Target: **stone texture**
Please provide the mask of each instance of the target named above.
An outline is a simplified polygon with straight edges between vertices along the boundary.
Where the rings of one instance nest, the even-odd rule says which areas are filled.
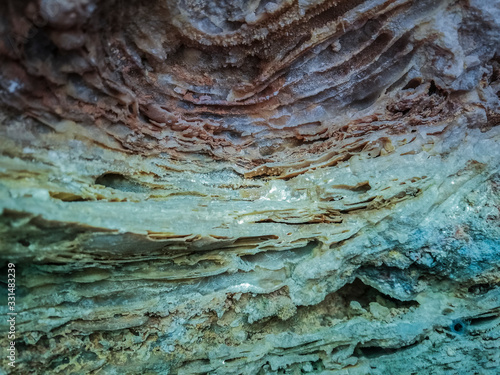
[[[18,374],[496,374],[500,365],[500,93],[500,1],[489,0],[225,1],[13,0],[0,3],[0,232],[0,259],[17,264],[18,364],[12,371],[2,356],[2,369]]]

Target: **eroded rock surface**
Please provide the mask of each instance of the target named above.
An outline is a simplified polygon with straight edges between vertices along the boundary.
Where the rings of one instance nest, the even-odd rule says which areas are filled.
[[[500,11],[499,0],[215,1],[15,0],[0,2],[0,232],[0,259],[16,263],[18,356],[16,369],[1,365],[11,373],[58,374],[496,374],[500,365]]]

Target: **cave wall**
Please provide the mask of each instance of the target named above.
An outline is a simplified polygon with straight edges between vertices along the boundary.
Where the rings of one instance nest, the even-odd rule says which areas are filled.
[[[500,363],[500,0],[225,1],[161,0],[8,0],[0,4],[0,261],[16,264],[16,367],[10,367],[4,355],[0,364],[9,374],[496,374]],[[0,313],[7,315],[7,284],[3,284]],[[6,335],[0,336],[2,348],[10,345]]]

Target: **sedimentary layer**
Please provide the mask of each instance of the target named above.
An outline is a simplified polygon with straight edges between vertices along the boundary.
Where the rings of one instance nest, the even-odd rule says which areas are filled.
[[[217,1],[148,1],[47,0],[38,2],[10,1],[0,4],[0,259],[16,264],[18,359],[13,374],[166,374],[496,374],[500,359],[500,146],[500,1],[490,1]]]

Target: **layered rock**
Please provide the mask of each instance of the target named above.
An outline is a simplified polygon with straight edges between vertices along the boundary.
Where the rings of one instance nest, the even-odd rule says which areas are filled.
[[[12,373],[291,374],[299,373],[352,374],[495,373],[499,365],[500,161],[500,60],[498,51],[500,10],[499,1],[282,1],[278,2],[41,0],[0,3],[1,196],[1,259],[16,264],[17,297],[18,363]]]

